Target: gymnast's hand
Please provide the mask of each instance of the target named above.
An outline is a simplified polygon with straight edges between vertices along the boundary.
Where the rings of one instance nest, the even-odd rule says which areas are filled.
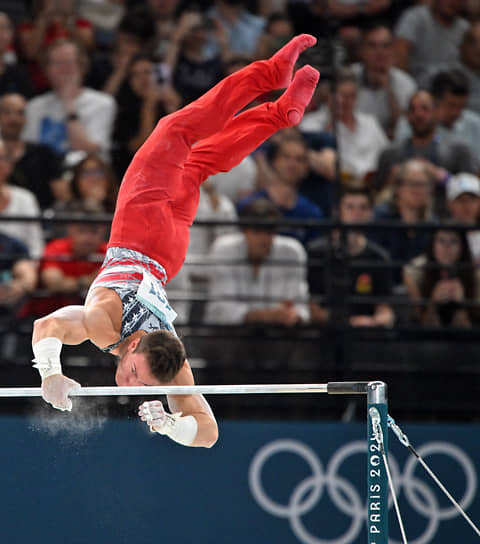
[[[82,386],[77,382],[61,374],[54,374],[54,375],[47,377],[42,380],[42,396],[45,401],[49,403],[55,408],[62,411],[71,411],[72,407],[72,402],[68,395],[72,392],[79,389]]]
[[[138,413],[142,421],[144,421],[149,425],[151,432],[161,432],[166,424],[167,416],[161,401],[151,401],[145,402],[139,406]]]

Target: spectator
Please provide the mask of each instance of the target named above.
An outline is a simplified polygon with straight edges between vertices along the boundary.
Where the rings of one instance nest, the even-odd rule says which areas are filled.
[[[433,178],[439,186],[445,181],[450,173],[454,174],[463,171],[475,172],[475,163],[471,153],[467,146],[444,133],[441,136],[436,119],[436,112],[433,96],[428,91],[420,90],[414,94],[410,100],[407,112],[407,118],[411,135],[390,146],[381,153],[378,162],[378,166],[374,181],[376,189],[382,189],[389,184],[389,177],[394,166],[408,159],[417,157],[423,159],[429,167]]]
[[[478,291],[479,274],[473,263],[467,241],[464,233],[446,229],[435,232],[432,242],[425,253],[415,259],[404,269],[404,281],[407,287],[409,296],[416,309],[416,314],[421,324],[429,326],[450,326],[467,328],[471,327],[475,314],[478,310],[465,303],[479,302]]]
[[[327,40],[322,39],[321,37],[334,34],[340,37],[342,43],[338,49],[347,48],[349,57],[357,58],[356,51],[358,47],[361,29],[373,18],[389,16],[391,0],[368,0],[364,1],[358,0],[313,0],[309,2],[302,2],[288,1],[288,13],[294,22],[296,33],[306,32],[320,37],[320,49],[331,47]],[[342,50],[340,54],[344,56]]]
[[[338,34],[344,44],[351,62],[358,60],[356,55],[361,37],[361,31],[369,22],[374,17],[386,17],[389,13],[391,6],[391,0],[328,0],[327,3],[316,0],[316,3],[323,4],[326,16],[334,19],[339,27]]]
[[[337,181],[336,161],[337,157],[335,137],[327,133],[301,133],[297,125],[278,131],[259,149],[255,151],[254,156],[258,166],[258,178],[257,183],[259,187],[268,186],[269,172],[265,160],[265,151],[270,157],[284,140],[298,139],[303,140],[307,146],[308,166],[307,174],[301,180],[299,187],[299,193],[318,206],[324,217],[330,217],[334,201],[337,184],[333,182]]]
[[[206,297],[208,293],[208,276],[207,257],[215,240],[219,237],[237,231],[236,227],[224,225],[208,226],[194,225],[190,228],[190,239],[186,262],[182,270],[188,279],[188,287],[195,290],[196,294]],[[201,184],[200,191],[200,198],[195,221],[237,221],[237,215],[235,206],[229,198],[218,192],[210,178]],[[194,325],[202,322],[205,306],[204,301],[200,300],[192,303],[190,316]]]
[[[99,156],[93,155],[88,155],[74,167],[71,184],[72,198],[73,202],[81,202],[82,207],[93,212],[100,212],[113,213],[115,206],[118,189],[118,183],[109,165],[102,160]]]
[[[480,114],[480,21],[471,24],[470,28],[464,33],[462,42],[460,46],[460,59],[456,67],[463,71],[468,81],[470,91],[468,95],[467,108]]]
[[[127,79],[130,66],[133,59],[147,49],[155,33],[154,21],[142,9],[135,9],[129,11],[121,20],[115,32],[113,51],[96,51],[86,80],[87,85],[111,95],[116,96]]]
[[[325,3],[321,0],[314,0],[310,2],[293,2],[289,0],[286,7],[287,13],[293,24],[295,34],[306,33],[321,37],[327,34],[329,24],[333,19],[329,20],[325,11]]]
[[[306,220],[310,219],[317,220],[321,219],[323,215],[321,210],[310,200],[299,194],[299,186],[308,171],[308,150],[303,139],[296,137],[283,139],[269,151],[269,163],[265,165],[267,172],[268,181],[265,189],[261,189],[237,203],[240,214],[245,206],[258,199],[268,199],[276,205],[284,218]],[[282,229],[282,233],[295,237],[304,244],[316,234],[310,229],[292,227],[287,229]]]
[[[5,94],[0,99],[0,132],[2,136],[6,153],[14,166],[9,178],[9,184],[27,189],[34,194],[41,208],[45,209],[52,205],[55,197],[55,192],[61,182],[61,161],[59,156],[46,145],[23,141],[21,137],[25,124],[26,101],[24,97],[18,94]]]
[[[257,187],[257,164],[252,156],[248,156],[228,172],[222,172],[210,177],[212,183],[217,191],[228,198],[236,204],[253,193]]]
[[[359,111],[375,116],[389,138],[393,137],[396,124],[402,112],[406,110],[410,99],[416,89],[416,84],[409,74],[393,66],[393,36],[391,30],[385,23],[379,21],[372,23],[364,29],[360,49],[362,62],[354,64],[351,68],[357,77],[359,86],[358,91],[357,107]]]
[[[177,26],[177,17],[180,11],[181,0],[147,0],[147,14],[154,23],[156,30],[153,40],[153,54],[158,58],[162,60],[165,56],[173,34]]]
[[[113,136],[114,143],[112,153],[112,161],[117,177],[122,178],[135,153],[140,147],[153,130],[160,117],[177,110],[180,105],[181,100],[179,96],[169,84],[158,82],[156,78],[155,65],[150,56],[140,54],[133,59],[129,67],[127,80],[122,87],[116,97],[118,110],[114,125]]]
[[[455,69],[439,71],[433,78],[431,84],[431,91],[436,103],[436,116],[438,121],[440,134],[444,132],[455,137],[455,138],[469,146],[471,152],[476,159],[477,170],[480,164],[480,115],[465,108],[470,92],[468,80],[462,71]]]
[[[37,280],[37,266],[29,257],[28,249],[23,243],[16,239],[0,233],[0,315],[8,314],[11,318],[12,313],[22,300],[35,288]]]
[[[34,15],[33,20],[23,22],[18,28],[18,34],[21,56],[27,62],[27,66],[36,91],[43,92],[48,88],[49,84],[40,61],[43,50],[59,39],[67,39],[77,42],[87,51],[92,51],[95,45],[94,29],[90,21],[76,16],[74,0],[38,0],[34,3],[33,10]]]
[[[217,192],[213,184],[209,179],[202,183],[199,203],[195,220],[206,221],[236,221],[237,217],[235,206],[229,198]],[[215,239],[222,235],[230,233],[236,230],[235,227],[220,225],[209,227],[193,225],[190,230],[190,238],[188,256],[201,259],[206,257]],[[194,267],[190,266],[189,269],[191,276],[193,268],[195,271],[193,275],[198,276],[205,276],[205,266]]]
[[[0,139],[0,217],[16,216],[35,217],[40,216],[40,210],[35,196],[29,191],[21,187],[11,186],[8,182],[13,166],[12,162],[7,154],[5,144]],[[39,258],[43,250],[43,235],[40,223],[28,221],[29,222],[15,221],[0,221],[0,232],[17,239],[24,243],[27,247],[32,258]]]
[[[267,59],[287,43],[294,35],[294,30],[292,21],[284,12],[273,12],[268,18],[264,30],[259,39],[255,56],[258,59]]]
[[[345,181],[364,178],[367,174],[375,170],[379,154],[388,144],[388,139],[376,119],[371,115],[357,111],[357,102],[358,84],[355,74],[348,68],[342,68],[338,73],[335,92],[330,101],[329,108],[323,107],[316,111],[306,114],[300,124],[301,132],[328,132],[336,135],[340,152],[339,162],[341,178]]]
[[[215,20],[225,28],[227,35],[227,46],[232,54],[244,54],[253,55],[257,49],[259,40],[265,25],[265,19],[260,16],[254,15],[245,8],[243,0],[215,0],[214,5],[206,14]],[[219,43],[211,39],[208,45],[208,54],[212,56],[219,51]]]
[[[306,254],[302,246],[294,239],[274,234],[274,228],[265,226],[245,226],[240,233],[221,236],[214,243],[210,254],[211,268],[209,299],[206,312],[206,321],[210,323],[232,324],[253,323],[267,323],[291,326],[308,320],[308,309],[305,303],[308,293],[306,278]],[[254,221],[275,221],[280,217],[280,213],[272,203],[264,199],[257,199],[244,208],[240,217]]]
[[[68,184],[66,198],[57,200],[48,212],[54,215],[58,213],[63,214],[73,207],[79,207],[94,213],[113,213],[118,191],[118,183],[111,167],[97,155],[88,155],[70,169],[66,170],[64,174]],[[57,238],[63,236],[65,232],[63,225],[54,228],[49,237]]]
[[[309,149],[308,153],[310,170],[307,176],[302,182],[300,186],[300,193],[311,200],[320,207],[325,217],[331,217],[334,208],[336,204],[338,185],[337,161],[336,140],[334,136],[328,133],[304,133],[304,137]]]
[[[408,224],[428,222],[433,220],[432,180],[429,167],[422,159],[410,159],[398,166],[394,175],[394,190],[392,200],[378,205],[375,210],[375,219],[379,221],[392,221],[404,223],[406,228]],[[394,263],[406,262],[425,251],[429,238],[429,232],[412,229],[388,229],[376,229],[374,238],[381,247],[387,248]],[[394,276],[394,282],[397,286],[402,281],[400,272],[397,267]]]
[[[418,5],[407,9],[400,18],[396,27],[395,54],[397,66],[402,69],[411,73],[420,85],[426,85],[432,73],[436,71],[443,66],[452,64],[458,60],[460,44],[464,33],[469,26],[467,21],[459,16],[461,9],[461,2],[449,0],[432,0],[430,5]]]
[[[30,98],[32,91],[32,85],[28,75],[21,65],[17,64],[11,57],[13,44],[13,30],[12,23],[8,14],[4,12],[0,12],[0,96],[9,93],[18,93]]]
[[[97,48],[110,48],[114,38],[114,33],[118,26],[125,12],[125,7],[128,2],[124,0],[77,0],[77,7],[78,15],[86,19],[91,22],[94,28],[96,45]]]
[[[456,222],[464,225],[477,226],[480,219],[480,180],[478,177],[468,173],[461,173],[449,179],[446,192],[448,209],[450,213],[450,217]],[[480,265],[480,230],[469,230],[466,234],[472,256],[476,265]]]
[[[48,145],[58,153],[73,151],[82,151],[88,153],[102,153],[104,158],[108,158],[112,128],[115,114],[115,101],[108,95],[83,86],[82,81],[87,69],[88,58],[83,50],[74,42],[67,40],[57,40],[47,49],[45,59],[46,72],[53,90],[33,99],[27,104],[27,119],[24,135],[25,140]]]
[[[99,214],[113,213],[115,206],[118,189],[118,183],[111,167],[97,155],[87,155],[70,169],[66,169],[63,174],[63,179],[66,186],[64,192],[47,211],[49,217],[54,218],[58,215],[65,215],[69,210],[78,208]],[[66,237],[65,223],[61,222],[47,224],[46,235],[48,239]]]
[[[103,224],[85,223],[80,220],[89,216],[92,212],[81,205],[73,204],[67,209],[72,218],[72,223],[67,224],[67,237],[52,240],[46,245],[40,268],[40,275],[41,285],[48,290],[51,296],[31,301],[29,314],[44,315],[68,304],[82,304],[91,282],[97,275],[106,252],[107,244],[105,240],[107,228]]]
[[[198,98],[216,84],[222,77],[223,66],[222,61],[222,52],[224,55],[227,44],[227,36],[222,26],[218,24],[219,30],[215,31],[215,25],[199,12],[186,11],[181,16],[163,62],[168,66],[171,74],[173,86],[182,98],[183,104],[187,104]],[[208,55],[205,47],[210,35],[214,35],[215,41],[220,47],[220,51],[213,55]]]
[[[327,297],[327,305],[312,300],[310,307],[312,321],[322,323],[337,319],[348,320],[352,326],[392,326],[394,322],[394,314],[391,307],[380,300],[360,302],[363,297],[378,298],[391,296],[390,260],[385,250],[367,238],[364,231],[348,230],[344,240],[338,231],[333,232],[330,240],[325,236],[312,241],[308,246],[309,265],[308,270],[309,291],[312,297],[322,295]],[[342,192],[338,207],[338,219],[343,224],[359,223],[369,223],[373,218],[372,197],[367,188],[353,188],[346,186]],[[348,315],[335,315],[334,311],[341,300],[346,302]],[[358,301],[349,303],[345,298],[349,296],[356,297]],[[344,255],[342,249],[342,243],[345,243]],[[333,304],[329,309],[328,303]]]

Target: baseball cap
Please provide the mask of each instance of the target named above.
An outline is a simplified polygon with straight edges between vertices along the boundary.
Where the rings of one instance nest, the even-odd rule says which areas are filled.
[[[460,173],[453,176],[449,179],[446,191],[447,200],[451,201],[465,193],[469,193],[480,197],[480,179],[475,175],[468,173]]]

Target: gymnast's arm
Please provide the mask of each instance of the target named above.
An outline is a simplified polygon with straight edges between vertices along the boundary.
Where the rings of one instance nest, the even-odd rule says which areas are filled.
[[[167,399],[169,407],[172,413],[181,412],[184,417],[190,415],[194,417],[198,426],[196,435],[194,441],[189,445],[193,446],[210,447],[214,445],[218,438],[218,427],[212,410],[203,395],[169,395]],[[194,378],[189,363],[185,360],[185,364],[174,379],[171,385],[194,385]]]
[[[70,344],[78,344],[88,339],[100,345],[104,345],[102,336],[105,332],[105,324],[111,321],[107,312],[99,304],[90,306],[68,306],[60,309],[42,318],[35,321],[32,339],[35,366],[39,371],[42,381],[42,395],[44,399],[57,409],[64,410],[71,410],[72,404],[68,394],[81,385],[63,375],[60,359],[60,354],[63,343]],[[92,336],[91,331],[95,331]]]
[[[77,345],[89,339],[98,346],[107,345],[111,339],[111,334],[109,334],[111,327],[106,327],[105,325],[112,322],[110,315],[105,309],[103,305],[90,305],[86,306],[74,305],[61,308],[50,314],[35,321],[33,331],[32,344],[35,344],[41,340],[50,337],[54,337],[60,340],[62,344]]]
[[[183,445],[197,447],[212,447],[218,439],[218,427],[213,413],[208,403],[202,395],[169,395],[167,398],[171,414],[166,412],[161,401],[154,401],[144,402],[139,408],[139,415],[149,426],[152,431],[162,434]],[[167,385],[194,385],[193,375],[187,360],[174,379]]]

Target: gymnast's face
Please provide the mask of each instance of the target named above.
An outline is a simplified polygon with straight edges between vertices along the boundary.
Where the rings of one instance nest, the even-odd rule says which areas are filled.
[[[134,353],[139,341],[139,337],[130,343],[126,350],[120,358],[116,369],[115,380],[117,385],[131,387],[138,386],[161,385],[158,379],[154,377],[151,373],[150,367],[143,353]]]

